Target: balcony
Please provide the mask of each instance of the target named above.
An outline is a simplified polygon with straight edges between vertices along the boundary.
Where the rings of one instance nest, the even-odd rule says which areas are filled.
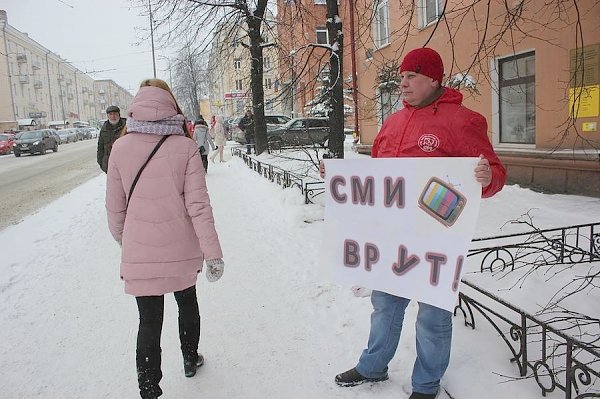
[[[57,76],[58,81],[63,81],[65,78],[63,74],[58,74],[58,78]]]
[[[19,75],[19,83],[24,84],[28,84],[29,82],[29,76],[27,75]]]
[[[82,93],[87,93],[88,92],[88,88],[87,87],[83,87],[82,89]]]
[[[33,62],[32,63],[32,69],[35,70],[40,70],[41,68],[41,64],[39,62],[35,61]]]
[[[38,80],[34,82],[34,88],[37,89],[41,89],[43,86],[43,82]]]
[[[105,94],[105,90],[103,89],[99,89],[98,92],[98,94]]]
[[[71,100],[75,97],[74,96],[72,93],[68,93],[67,95],[67,99],[70,100]]]
[[[27,61],[27,56],[24,54],[17,54],[16,58],[18,63],[26,63]]]
[[[72,85],[73,83],[72,78],[71,80],[70,78],[66,80],[66,84],[68,85]]]
[[[99,103],[102,105],[106,104],[106,100],[105,99],[101,99],[100,98]]]

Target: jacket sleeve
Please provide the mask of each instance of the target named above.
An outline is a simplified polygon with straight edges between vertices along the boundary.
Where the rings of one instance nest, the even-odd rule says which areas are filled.
[[[117,158],[114,154],[109,159],[109,164],[107,176],[106,191],[106,209],[109,229],[114,239],[121,245],[122,241],[126,209],[126,195],[118,167],[114,160]]]
[[[481,153],[489,162],[492,173],[492,181],[488,186],[482,189],[482,197],[485,198],[491,197],[502,189],[505,183],[506,177],[506,171],[504,167],[494,151],[487,135],[487,121],[482,115],[474,113],[468,120],[464,127],[463,136],[469,150],[470,156],[478,157]]]
[[[104,153],[104,141],[103,134],[102,130],[101,130],[98,136],[97,151],[97,161],[98,165],[102,168],[102,161]]]
[[[184,186],[184,202],[187,212],[191,219],[202,251],[205,259],[213,259],[222,258],[223,256],[215,225],[214,219],[206,184],[204,168],[201,159],[197,154],[197,150],[191,148],[188,154],[188,162],[186,168]]]

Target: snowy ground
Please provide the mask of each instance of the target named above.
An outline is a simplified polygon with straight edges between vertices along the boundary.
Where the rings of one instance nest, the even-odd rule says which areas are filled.
[[[371,306],[368,299],[354,297],[348,287],[335,284],[322,277],[327,266],[319,258],[323,223],[307,223],[303,220],[323,216],[320,205],[305,205],[297,188],[283,189],[248,169],[240,159],[227,157],[228,162],[210,165],[207,180],[226,263],[225,276],[218,282],[210,284],[200,275],[198,289],[202,317],[201,350],[207,361],[194,379],[184,378],[178,343],[175,300],[167,296],[163,339],[163,398],[251,398],[408,398],[414,351],[414,321],[416,306],[411,305],[400,345],[390,368],[390,381],[342,389],[333,384],[334,375],[354,366],[367,341]],[[124,294],[118,271],[120,254],[108,231],[104,208],[105,177],[101,174],[19,223],[0,231],[0,327],[0,384],[3,398],[136,398],[137,394],[134,359],[138,312],[133,298]],[[442,384],[456,399],[541,398],[535,380],[511,381],[504,376],[517,377],[517,370],[500,338],[483,324],[478,330],[465,329],[459,316],[455,320],[452,360]],[[498,195],[482,203],[476,237],[510,233],[522,226],[503,225],[529,211],[537,227],[546,228],[600,221],[600,200],[596,198],[542,194],[510,185]],[[597,304],[600,295],[597,291],[584,299]],[[548,398],[562,398],[565,394],[553,393]]]

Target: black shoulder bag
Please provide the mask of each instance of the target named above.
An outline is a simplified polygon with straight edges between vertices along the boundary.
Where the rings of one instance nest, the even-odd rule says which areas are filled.
[[[163,143],[164,143],[169,136],[167,135],[161,138],[161,139],[157,144],[143,165],[142,165],[135,178],[130,189],[126,205],[126,210],[124,211],[127,211],[130,199],[131,199],[132,194],[141,174],[144,169]]]

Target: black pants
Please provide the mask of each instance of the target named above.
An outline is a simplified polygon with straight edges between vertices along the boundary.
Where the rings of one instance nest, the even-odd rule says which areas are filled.
[[[155,397],[163,393],[158,384],[162,378],[161,363],[161,349],[160,344],[164,312],[164,296],[145,296],[136,298],[139,312],[139,326],[137,339],[136,364],[140,394],[142,398]],[[178,323],[181,348],[184,359],[196,358],[200,332],[200,318],[195,285],[182,291],[175,292],[174,295],[178,305],[179,313]]]
[[[205,172],[207,172],[209,163],[208,159],[208,155],[201,155],[202,162],[205,170]]]

